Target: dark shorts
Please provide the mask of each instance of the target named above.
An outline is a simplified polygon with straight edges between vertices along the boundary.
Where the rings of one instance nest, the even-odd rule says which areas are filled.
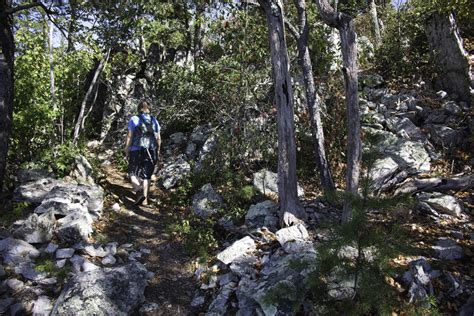
[[[136,176],[142,179],[150,179],[153,174],[157,159],[156,150],[144,150],[140,150],[130,151],[129,156],[129,161],[128,172],[130,176]]]

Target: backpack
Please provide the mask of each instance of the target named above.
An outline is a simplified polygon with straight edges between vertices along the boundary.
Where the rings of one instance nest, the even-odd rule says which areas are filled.
[[[156,142],[155,131],[153,127],[154,117],[150,115],[150,119],[144,119],[141,114],[138,115],[139,123],[135,129],[134,136],[134,145],[138,146],[142,149],[152,149],[156,148]]]

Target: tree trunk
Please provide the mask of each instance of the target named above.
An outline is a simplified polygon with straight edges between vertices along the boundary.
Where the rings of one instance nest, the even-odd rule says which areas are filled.
[[[448,93],[455,94],[465,101],[470,102],[470,90],[474,88],[474,72],[468,62],[468,54],[463,45],[455,19],[452,13],[443,15],[435,13],[427,21],[425,29],[429,44],[433,53],[432,57],[440,69],[440,73],[437,82],[439,88],[447,91]]]
[[[321,178],[321,183],[324,190],[327,193],[334,191],[335,187],[334,183],[328,162],[326,158],[324,142],[324,134],[320,114],[320,100],[316,93],[315,85],[314,81],[312,63],[310,58],[310,54],[308,46],[308,36],[309,30],[307,22],[306,9],[305,0],[294,0],[298,11],[299,33],[297,38],[298,48],[298,56],[300,65],[303,71],[303,73],[308,110],[312,129],[312,134],[316,160]]]
[[[443,192],[452,190],[457,191],[466,191],[474,188],[474,175],[468,175],[466,176],[449,178],[443,177],[438,178],[416,179],[409,179],[401,184],[400,183],[399,187],[395,190],[394,195],[408,194],[412,194],[416,192]]]
[[[77,16],[77,1],[75,0],[70,0],[69,3],[70,8],[71,12],[68,28],[67,45],[66,53],[68,53],[74,50],[74,39],[77,28],[76,24]]]
[[[352,18],[344,13],[336,12],[330,5],[327,0],[316,0],[317,5],[322,19],[330,26],[338,29],[341,37],[341,45],[343,61],[343,71],[345,83],[346,110],[348,122],[348,145],[347,164],[346,187],[346,194],[356,195],[358,192],[361,156],[360,115],[358,101],[358,85],[357,62],[357,52],[355,26]],[[346,197],[341,222],[346,222],[352,217],[352,210]]]
[[[86,93],[81,105],[80,111],[76,121],[73,139],[73,144],[76,144],[81,130],[84,123],[83,118],[84,120],[85,109],[88,101],[96,85],[106,63],[107,63],[110,53],[111,49],[109,48],[104,58],[100,62],[95,72],[92,80]]]
[[[6,169],[9,143],[12,124],[14,85],[14,49],[15,51],[14,40],[11,25],[11,16],[0,15],[0,88],[0,194],[3,190],[3,185]],[[11,8],[11,2],[8,0],[0,0],[0,12],[5,12]]]
[[[51,101],[51,105],[54,111],[56,111],[57,110],[55,94],[55,87],[54,66],[54,62],[53,39],[54,29],[54,25],[51,20],[48,25],[49,29],[48,43],[49,53],[50,76],[50,87]]]
[[[305,219],[305,215],[304,210],[299,202],[297,195],[296,162],[295,130],[294,125],[293,93],[289,69],[289,59],[287,49],[284,29],[283,10],[283,6],[280,0],[259,0],[260,5],[262,6],[265,12],[268,25],[275,95],[275,100],[277,108],[278,142],[278,187],[280,210],[280,217],[285,225],[290,225]]]
[[[379,21],[377,11],[377,7],[375,1],[376,0],[371,0],[370,3],[370,14],[373,22],[374,30],[375,41],[375,45],[378,49],[382,43],[382,39]]]

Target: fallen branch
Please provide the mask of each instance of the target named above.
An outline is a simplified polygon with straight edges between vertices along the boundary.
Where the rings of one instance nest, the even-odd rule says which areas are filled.
[[[437,178],[417,179],[409,179],[403,182],[395,191],[394,195],[406,194],[410,194],[421,191],[428,192],[443,192],[451,190],[458,191],[465,191],[474,188],[474,175],[467,175],[469,176],[455,177],[451,178],[441,177]]]

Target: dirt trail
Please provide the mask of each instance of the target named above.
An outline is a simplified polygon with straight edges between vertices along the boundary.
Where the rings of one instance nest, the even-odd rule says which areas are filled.
[[[166,193],[160,190],[152,182],[151,189],[151,195],[152,201],[148,207],[133,205],[134,196],[130,183],[125,179],[126,174],[118,171],[112,167],[107,167],[104,171],[106,177],[105,189],[111,196],[106,202],[104,219],[97,228],[98,232],[104,235],[108,240],[122,243],[132,243],[136,249],[145,248],[150,250],[150,254],[145,255],[138,259],[147,267],[148,271],[155,273],[155,277],[150,282],[145,292],[147,302],[159,304],[160,308],[154,315],[187,315],[195,313],[189,306],[196,288],[196,283],[193,278],[193,259],[184,250],[182,245],[178,242],[170,240],[165,231],[167,224],[172,221],[172,211],[160,208],[160,199]],[[118,212],[113,211],[111,205],[117,202],[121,208]]]

